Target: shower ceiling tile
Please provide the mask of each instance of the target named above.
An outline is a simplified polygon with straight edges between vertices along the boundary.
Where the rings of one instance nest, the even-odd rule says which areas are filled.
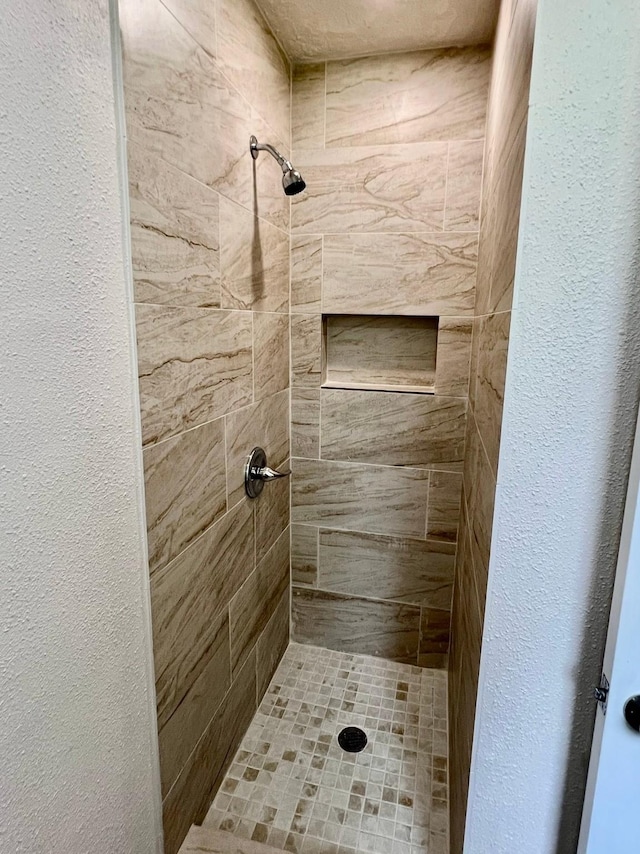
[[[491,62],[490,48],[475,48],[422,51],[386,57],[376,56],[328,63],[326,89],[326,146],[416,143],[434,140],[461,140],[480,139],[484,137]]]
[[[360,313],[438,316],[443,315],[472,315],[474,309],[478,243],[477,235],[446,233],[442,234],[364,234],[326,235],[324,241],[324,279],[323,310],[328,313]]]
[[[374,146],[296,151],[296,164],[307,180],[307,191],[292,200],[292,229],[293,233],[310,232],[332,233],[384,231],[388,232],[443,231],[448,147],[446,141],[410,145]]]
[[[128,148],[128,168],[131,214],[131,243],[135,296],[135,302],[220,308],[219,207],[219,195],[156,156],[131,143]]]

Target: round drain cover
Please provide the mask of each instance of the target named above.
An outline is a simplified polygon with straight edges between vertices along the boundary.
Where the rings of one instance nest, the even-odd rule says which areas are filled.
[[[367,744],[367,737],[364,731],[357,727],[346,727],[338,734],[338,743],[343,750],[350,753],[354,753],[361,752]]]

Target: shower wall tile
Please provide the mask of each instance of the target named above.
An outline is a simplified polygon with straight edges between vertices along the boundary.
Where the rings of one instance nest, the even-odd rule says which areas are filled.
[[[321,456],[323,460],[338,460],[395,466],[459,470],[463,464],[466,421],[466,399],[432,395],[323,389],[321,395]]]
[[[304,586],[316,586],[318,570],[318,539],[319,533],[316,527],[294,524],[291,528],[291,559],[292,583]]]
[[[321,392],[319,388],[292,388],[291,393],[291,442],[292,456],[318,459],[320,450],[320,398]]]
[[[147,305],[138,305],[136,311],[140,397],[143,439],[144,445],[154,443],[217,417],[252,401],[253,388],[251,316],[247,313]]]
[[[442,315],[464,316],[473,314],[474,306],[478,242],[476,234],[369,234],[327,235],[324,241],[324,275],[323,310],[328,313],[358,313],[435,316]]]
[[[254,534],[253,509],[246,501],[226,515],[174,561],[151,575],[151,595],[158,717],[159,728],[163,727],[209,662],[215,617],[225,611],[227,604],[254,569]]]
[[[228,505],[232,507],[244,498],[244,468],[251,450],[257,446],[264,448],[270,465],[276,468],[283,466],[289,454],[289,401],[287,391],[284,391],[229,414],[226,419],[227,479]]]
[[[275,131],[280,140],[289,141],[291,132],[290,87],[290,65],[253,0],[216,0],[218,31],[218,59],[222,71],[249,103],[258,108],[262,115]]]
[[[219,207],[219,195],[159,158],[134,145],[129,145],[128,168],[131,217],[131,243],[135,296],[137,302],[220,308]]]
[[[323,646],[341,651],[363,653],[412,664],[416,663],[419,642],[420,608],[410,605],[342,595],[326,591],[294,587],[292,599],[292,629],[293,639],[298,642],[316,644],[318,637],[323,637]]]
[[[321,384],[322,372],[322,323],[320,315],[313,315],[291,314],[291,383],[292,387],[318,388]]]
[[[469,387],[470,358],[472,343],[473,322],[471,318],[442,316],[439,321],[435,387],[436,394],[456,396],[467,396]]]
[[[240,206],[222,197],[220,209],[221,225],[220,229],[221,251],[222,307],[229,309],[249,309],[266,312],[289,312],[289,239],[286,233],[253,215]]]
[[[231,601],[229,609],[232,675],[235,677],[255,646],[260,635],[267,625],[283,595],[288,590],[290,574],[289,566],[290,556],[289,535],[286,530],[258,564]]]
[[[401,537],[394,537],[324,529],[320,529],[319,545],[320,551],[318,586],[326,590],[357,596],[386,599],[450,611],[451,603],[455,557],[455,545]],[[294,576],[294,584],[299,583]]]
[[[431,475],[430,482],[429,503],[427,519],[427,537],[431,539],[454,543],[456,543],[459,520],[462,483],[462,475],[444,471],[433,471]]]
[[[163,797],[167,794],[180,772],[224,697],[231,684],[229,625],[229,616],[227,610],[212,620],[208,633],[210,644],[208,661],[183,699],[159,730],[159,740],[162,793]]]
[[[430,608],[422,608],[421,615],[420,642],[418,660],[420,666],[431,667],[446,667],[448,654],[451,617],[450,610],[441,610]]]
[[[327,64],[326,101],[326,142],[327,146],[420,142],[427,140],[480,139],[484,136],[491,58],[490,48],[470,48],[422,51],[333,62]]]
[[[292,77],[292,149],[303,148],[307,149],[324,147],[325,126],[325,95],[326,63],[322,63],[294,66]]]
[[[256,653],[254,649],[228,691],[164,801],[163,806],[164,848],[165,854],[176,854],[191,825],[202,822],[229,765],[256,711]]]
[[[260,561],[284,531],[288,529],[290,518],[290,490],[289,477],[276,480],[268,485],[256,502],[256,525],[256,560]],[[283,471],[289,471],[291,464],[288,458],[282,465]]]
[[[439,231],[443,230],[448,147],[446,141],[421,144],[296,150],[296,165],[306,178],[308,190],[292,200],[292,233],[310,232],[314,233]]]
[[[216,3],[209,0],[162,0],[163,4],[167,7],[192,37],[212,58],[216,57],[217,49]]]
[[[168,563],[227,511],[224,419],[218,419],[153,446],[147,447],[143,453],[149,564],[151,570]]]
[[[483,167],[484,139],[464,141],[453,141],[449,143],[449,151],[447,179],[446,209],[444,227],[445,231],[468,231],[477,232],[479,228],[481,192]]]
[[[429,472],[413,469],[337,462],[294,459],[293,464],[292,501],[292,521],[324,527],[403,535],[424,538],[425,534]]]
[[[259,703],[267,689],[275,670],[289,643],[290,631],[290,592],[288,583],[272,615],[256,645],[256,655],[257,695]]]
[[[511,312],[503,312],[479,318],[477,323],[478,349],[477,363],[475,367],[476,375],[475,406],[474,410],[477,423],[491,467],[495,473],[497,468],[501,429]]]
[[[264,399],[289,387],[289,315],[255,312],[253,317],[254,327],[254,396],[256,400]]]
[[[323,240],[321,235],[304,235],[291,236],[291,310],[298,313],[319,313],[321,309],[322,271],[322,252]]]

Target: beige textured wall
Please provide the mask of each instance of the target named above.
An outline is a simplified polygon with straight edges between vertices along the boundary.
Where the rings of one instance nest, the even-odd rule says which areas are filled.
[[[133,255],[157,700],[166,852],[175,852],[192,822],[201,820],[289,638],[289,484],[271,484],[254,504],[244,497],[242,478],[245,458],[256,443],[266,448],[271,465],[287,466],[289,454],[289,202],[283,194],[277,164],[263,155],[255,166],[247,148],[252,132],[287,151],[290,139],[290,68],[251,0],[121,0],[120,16],[123,46]]]
[[[463,479],[463,496],[453,604],[449,690],[451,854],[462,851],[481,646],[496,479],[516,255],[536,4],[535,0],[503,0],[495,46],[488,118],[477,285],[470,379],[469,411]]]
[[[307,181],[307,192],[293,200],[291,214],[292,486],[292,551],[294,639],[429,666],[446,666],[464,449],[472,320],[474,312],[481,180],[490,64],[488,48],[428,51],[302,66],[294,70],[292,113],[293,160]],[[346,343],[346,362],[356,357],[382,390],[335,388],[349,371],[323,371],[323,315],[388,315],[397,318],[371,337],[372,320],[362,320],[333,335],[329,326],[328,347]],[[437,357],[429,394],[416,393],[416,357],[425,339],[418,323],[401,317],[439,317]],[[392,351],[398,356],[389,384],[380,380],[380,361]]]

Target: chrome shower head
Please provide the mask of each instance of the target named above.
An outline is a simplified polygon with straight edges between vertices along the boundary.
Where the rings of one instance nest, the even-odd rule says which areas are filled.
[[[306,188],[306,184],[299,171],[294,168],[292,164],[279,153],[277,149],[269,144],[260,144],[255,136],[250,136],[250,152],[254,160],[257,159],[259,151],[267,151],[278,162],[281,167],[283,174],[282,182],[284,191],[287,196],[291,196],[299,194]]]

